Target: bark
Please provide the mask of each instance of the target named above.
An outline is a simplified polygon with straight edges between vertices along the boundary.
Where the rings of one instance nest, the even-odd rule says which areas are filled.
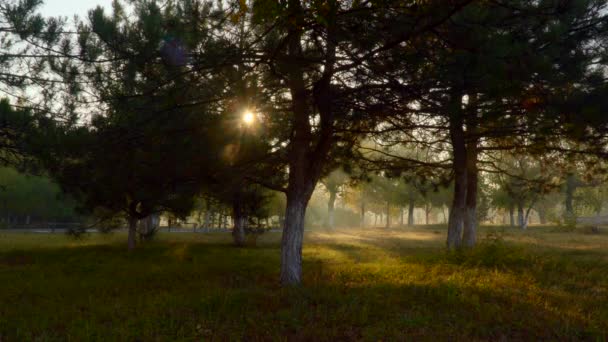
[[[136,245],[136,232],[138,220],[134,217],[130,217],[128,221],[129,221],[128,234],[128,250],[131,251],[135,249]]]
[[[304,54],[302,46],[303,9],[299,0],[288,0],[288,9],[294,24],[289,25],[287,44],[287,83],[291,97],[292,131],[288,153],[289,177],[286,192],[287,202],[284,228],[281,245],[281,267],[280,278],[283,286],[300,285],[302,275],[302,244],[306,206],[319,179],[334,139],[334,117],[332,109],[333,99],[331,85],[334,69],[336,52],[335,9],[330,9],[327,20],[323,69],[321,77],[313,84],[312,94],[305,81],[305,69],[302,65]],[[317,111],[320,119],[313,136],[310,115]],[[312,102],[315,108],[310,107]]]
[[[304,224],[307,203],[310,197],[303,193],[296,193],[290,196],[288,193],[285,227],[282,237],[281,260],[281,283],[284,285],[296,285],[301,283],[302,269],[302,248]]]
[[[328,204],[328,212],[327,223],[327,227],[333,229],[334,227],[335,221],[334,223],[335,202],[337,195],[338,194],[334,191],[330,191],[330,194]]]
[[[467,169],[466,173],[467,174],[465,211],[463,235],[463,246],[468,247],[472,247],[476,245],[477,221],[477,206],[478,184],[477,153],[477,142],[475,141],[467,145]]]
[[[467,181],[466,186],[465,213],[464,219],[463,236],[462,242],[464,247],[472,247],[476,244],[477,228],[477,208],[478,186],[478,169],[477,165],[478,159],[478,146],[479,142],[478,131],[478,118],[477,95],[474,91],[469,97],[467,108],[466,129],[467,138],[466,147],[466,177]]]
[[[233,199],[233,229],[232,233],[233,239],[234,244],[238,247],[244,247],[246,239],[245,228],[246,217],[244,213],[242,203],[239,197]]]
[[[410,227],[415,225],[415,220],[414,215],[415,205],[413,200],[410,200],[408,208],[408,226],[410,226]]]
[[[454,192],[453,197],[452,207],[449,218],[447,244],[448,249],[460,248],[462,244],[462,237],[464,225],[466,199],[467,179],[466,146],[463,126],[462,107],[462,95],[458,93],[454,93],[452,101],[450,123],[449,127],[451,144],[453,149]]]
[[[509,215],[510,225],[511,227],[515,227],[514,207],[514,205],[510,205],[509,210]]]

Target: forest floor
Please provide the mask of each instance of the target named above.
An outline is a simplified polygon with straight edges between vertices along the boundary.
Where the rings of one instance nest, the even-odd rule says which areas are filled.
[[[467,252],[449,253],[444,249],[445,227],[435,226],[413,228],[382,228],[322,230],[306,232],[304,252],[304,287],[284,289],[278,285],[280,233],[269,233],[260,237],[257,246],[239,249],[231,246],[229,234],[160,234],[157,240],[128,253],[123,232],[107,235],[93,234],[78,241],[63,235],[0,233],[0,341],[113,340],[133,341],[266,340],[300,341],[385,340],[608,340],[608,231],[590,235],[583,230],[568,232],[556,227],[531,227],[525,232],[503,227],[485,227],[480,230],[478,247]]]

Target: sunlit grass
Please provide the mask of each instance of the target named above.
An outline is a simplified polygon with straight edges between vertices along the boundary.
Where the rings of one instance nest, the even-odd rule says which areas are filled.
[[[2,340],[346,340],[487,339],[589,339],[606,340],[608,327],[608,234],[594,235],[532,227],[526,232],[503,228],[485,228],[480,231],[480,247],[470,251],[451,254],[444,250],[444,227],[399,229],[347,229],[307,232],[304,253],[304,287],[296,289],[283,289],[278,285],[279,247],[280,234],[273,233],[260,236],[257,247],[238,249],[231,246],[229,234],[161,234],[158,240],[127,254],[123,234],[95,235],[76,241],[62,235],[20,234],[0,234],[0,335]]]

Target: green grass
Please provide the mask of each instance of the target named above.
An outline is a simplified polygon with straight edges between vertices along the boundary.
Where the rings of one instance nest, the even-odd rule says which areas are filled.
[[[284,290],[278,285],[279,233],[261,236],[257,247],[238,249],[231,246],[229,234],[161,234],[156,242],[143,245],[133,253],[126,253],[123,234],[93,235],[79,242],[62,235],[14,234],[0,233],[0,341],[104,340],[142,341],[257,340],[426,340],[437,339],[476,340],[522,339],[531,340],[606,340],[608,328],[608,234],[594,235],[531,227],[527,233],[504,228],[484,228],[480,233],[481,242],[479,248],[463,253],[448,253],[443,249],[445,233],[441,227],[411,229],[383,229],[320,231],[307,233],[304,251],[304,287]]]

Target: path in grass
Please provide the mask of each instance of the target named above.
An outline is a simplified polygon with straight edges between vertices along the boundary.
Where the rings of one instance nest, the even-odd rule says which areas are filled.
[[[578,233],[559,233],[549,228],[532,228],[526,232],[492,228],[481,229],[481,247],[466,253],[446,253],[443,248],[445,234],[441,227],[410,229],[346,229],[310,232],[306,235],[304,275],[305,286],[298,289],[282,289],[277,285],[279,260],[278,233],[266,234],[259,239],[257,247],[239,249],[232,247],[228,234],[160,234],[158,241],[142,246],[132,254],[126,253],[123,234],[93,235],[81,241],[71,240],[62,235],[0,234],[0,340],[239,340],[404,340],[454,337],[458,339],[607,339],[608,326],[608,235],[590,235]]]

